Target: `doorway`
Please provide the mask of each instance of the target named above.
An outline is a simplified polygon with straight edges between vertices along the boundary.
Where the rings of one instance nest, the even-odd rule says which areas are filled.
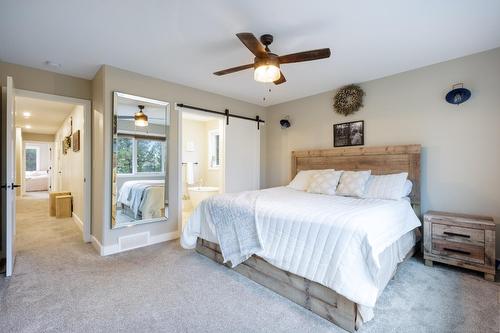
[[[1,247],[5,249],[6,267],[6,276],[11,275],[14,267],[17,213],[21,213],[24,222],[33,220],[33,225],[43,217],[56,219],[53,213],[58,207],[58,217],[66,217],[69,223],[75,222],[81,232],[81,236],[84,242],[90,242],[91,210],[90,202],[91,184],[91,101],[16,89],[14,89],[13,78],[8,77],[6,90],[2,98],[6,99],[5,107],[7,111],[2,123],[2,138],[4,142],[2,149],[5,153],[2,162],[2,190],[2,205],[6,208],[3,222],[5,239]],[[56,200],[60,205],[49,205],[49,192],[66,192],[68,196],[65,200]],[[30,207],[39,207],[36,218],[29,219]],[[30,203],[26,200],[37,200]],[[26,235],[16,235],[21,238]]]
[[[178,132],[178,176],[178,212],[179,230],[182,230],[192,212],[198,207],[201,201],[213,195],[220,193],[232,193],[260,189],[260,135],[259,124],[252,118],[235,115],[219,115],[219,112],[178,104],[175,109]],[[216,178],[210,176],[210,171],[218,171],[218,177]]]
[[[181,216],[182,228],[195,208],[199,205],[202,200],[214,195],[225,192],[225,179],[224,175],[225,169],[225,135],[224,118],[217,116],[197,111],[189,110],[184,110],[180,115],[181,120],[180,129],[180,147],[181,159],[180,182],[179,191],[181,195]]]

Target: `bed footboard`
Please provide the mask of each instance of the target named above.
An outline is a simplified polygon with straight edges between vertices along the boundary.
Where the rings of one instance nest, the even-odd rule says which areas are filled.
[[[303,307],[328,320],[338,326],[350,332],[355,332],[357,311],[356,304],[343,296],[328,288],[322,285],[278,268],[270,264],[263,259],[255,255],[234,268],[235,271],[285,297]],[[197,242],[196,251],[201,254],[221,264],[223,263],[223,259],[219,245],[202,239],[198,238]]]

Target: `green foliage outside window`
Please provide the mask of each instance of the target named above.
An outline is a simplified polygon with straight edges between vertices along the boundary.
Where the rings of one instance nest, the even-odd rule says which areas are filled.
[[[160,141],[146,140],[137,140],[137,172],[162,172],[162,144]]]
[[[115,142],[116,147],[117,161],[117,173],[122,174],[129,174],[133,173],[133,140],[130,138],[117,138]]]
[[[163,171],[163,143],[160,141],[141,139],[136,139],[136,149],[135,147],[136,161],[135,172],[140,173],[159,173]],[[117,165],[116,169],[118,174],[134,174],[134,139],[130,137],[120,137],[115,139],[115,151],[117,159]]]
[[[26,164],[25,169],[26,167],[26,171],[37,171],[37,149],[30,148],[26,148],[25,151],[26,157],[25,155]]]

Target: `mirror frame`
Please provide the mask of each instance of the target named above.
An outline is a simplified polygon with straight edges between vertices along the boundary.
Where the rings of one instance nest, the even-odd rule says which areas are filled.
[[[122,91],[113,91],[112,107],[111,138],[111,168],[110,187],[111,191],[110,200],[110,204],[111,208],[110,213],[110,227],[112,230],[142,225],[151,223],[168,222],[170,213],[169,210],[169,186],[170,182],[169,177],[169,166],[170,160],[169,156],[170,152],[171,114],[170,110],[171,104],[170,102],[163,101],[121,92]],[[114,225],[113,212],[113,160],[115,152],[114,151],[115,128],[117,125],[115,122],[115,109],[118,105],[118,98],[120,97],[150,103],[165,105],[165,125],[166,129],[165,138],[166,162],[164,165],[165,179],[165,189],[164,198],[165,216],[161,217],[141,220],[136,220],[132,223],[116,226]]]

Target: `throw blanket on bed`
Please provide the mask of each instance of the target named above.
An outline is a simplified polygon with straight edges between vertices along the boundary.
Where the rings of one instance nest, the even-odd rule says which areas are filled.
[[[255,218],[255,202],[259,191],[248,191],[239,193],[225,194],[212,197],[201,203],[207,206],[212,215],[213,221],[223,257],[225,262],[230,261],[233,268],[234,267],[247,259],[252,255],[262,250],[261,242]]]

